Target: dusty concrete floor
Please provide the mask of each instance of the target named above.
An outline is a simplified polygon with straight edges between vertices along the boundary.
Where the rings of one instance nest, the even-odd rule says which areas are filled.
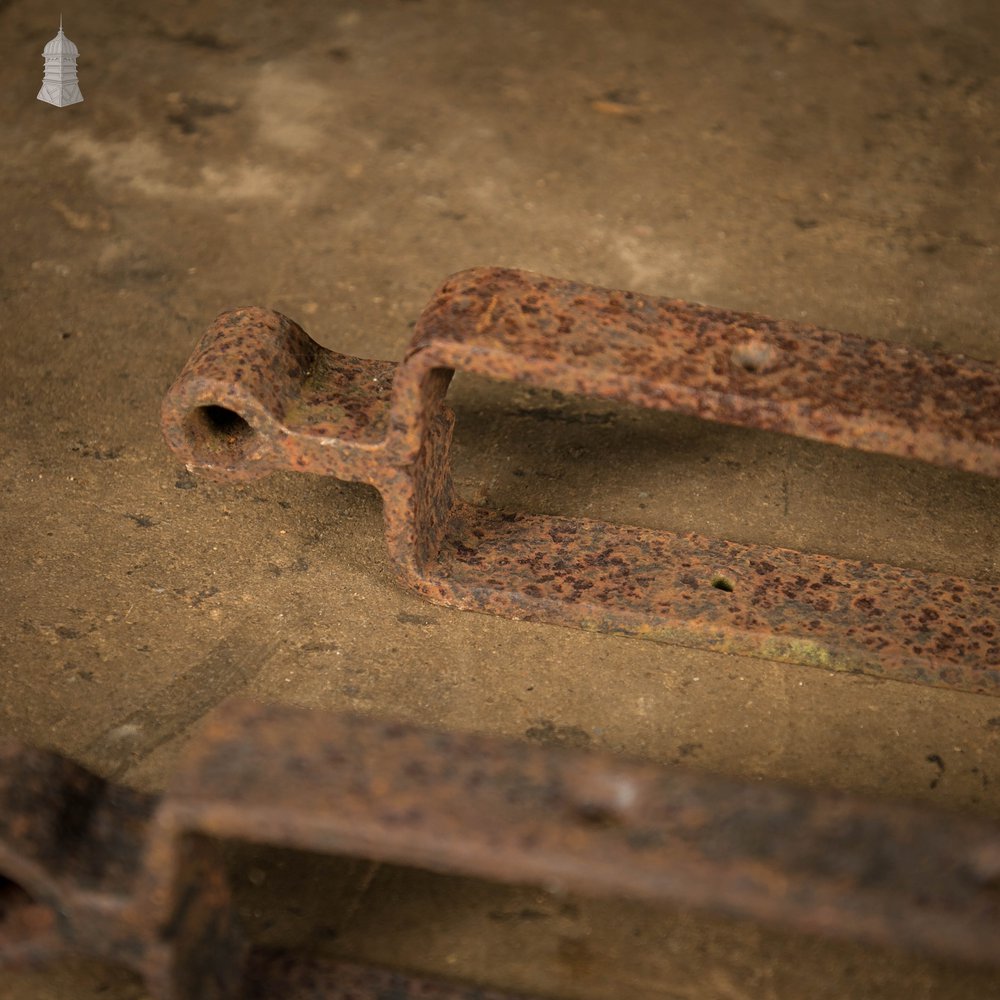
[[[34,100],[58,8],[30,0],[0,2],[0,334],[3,338],[3,669],[0,675],[0,733],[52,747],[135,786],[159,788],[203,714],[232,693],[612,750],[752,778],[780,778],[932,803],[1000,819],[1000,701],[449,611],[426,604],[394,585],[382,546],[379,501],[368,489],[289,474],[236,489],[194,480],[169,456],[158,435],[158,403],[202,330],[222,308],[255,303],[288,312],[325,344],[351,354],[397,358],[427,295],[448,272],[489,262],[763,312],[997,361],[1000,241],[1000,20],[993,0],[672,2],[496,3],[480,0],[148,5],[64,2],[66,32],[79,46],[83,105],[58,110]],[[462,490],[484,502],[682,529],[1000,580],[1000,488],[979,478],[752,433],[601,406],[601,419],[584,419],[587,406],[461,380],[455,387]],[[246,916],[263,938],[566,998],[980,997],[1000,993],[1000,977],[901,954],[824,942],[694,913],[594,904],[356,865],[346,872],[300,856],[242,858]],[[2,998],[142,997],[142,987],[117,971],[71,962],[43,973],[0,978]]]

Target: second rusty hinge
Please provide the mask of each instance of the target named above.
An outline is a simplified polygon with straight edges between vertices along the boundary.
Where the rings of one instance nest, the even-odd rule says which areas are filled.
[[[978,966],[1000,966],[1000,827],[986,820],[837,793],[729,778],[586,751],[548,747],[290,707],[228,703],[205,720],[186,747],[166,792],[158,798],[107,782],[66,759],[32,748],[0,745],[0,967],[40,963],[71,952],[130,967],[142,975],[149,994],[161,1000],[515,1000],[471,986],[436,984],[385,969],[367,969],[289,952],[259,952],[241,922],[221,844],[235,842],[354,858],[513,885],[656,905],[684,905],[791,926],[797,930],[888,945]]]
[[[400,364],[349,357],[322,348],[288,318],[261,308],[224,313],[206,333],[163,403],[163,428],[168,443],[190,468],[219,478],[248,479],[286,468],[370,483],[383,495],[388,549],[403,583],[436,603],[508,616],[972,691],[1000,694],[1000,585],[946,575],[705,537],[473,506],[454,495],[449,454],[454,416],[443,400],[455,370],[678,413],[938,464],[988,476],[1000,476],[1000,370],[989,364],[762,317],[606,289],[506,269],[482,268],[456,274],[438,289],[418,321],[410,349]]]

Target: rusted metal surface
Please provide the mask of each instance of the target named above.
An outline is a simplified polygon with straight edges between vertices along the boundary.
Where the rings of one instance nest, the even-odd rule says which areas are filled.
[[[885,453],[1000,477],[1000,370],[988,364],[761,317],[555,280],[518,271],[486,268],[459,273],[441,285],[420,317],[410,349],[400,364],[346,357],[318,346],[291,320],[263,309],[242,309],[222,315],[206,334],[163,403],[163,428],[168,443],[190,468],[221,479],[246,479],[289,468],[370,483],[383,494],[388,549],[402,583],[438,603],[517,618],[562,624],[990,694],[1000,692],[1000,585],[950,576],[683,534],[474,507],[454,496],[449,453],[454,417],[443,399],[456,370]]]
[[[1000,827],[946,813],[779,785],[754,784],[583,751],[524,744],[292,708],[230,703],[209,719],[189,745],[171,786],[158,801],[118,788],[53,755],[10,748],[0,761],[0,963],[39,961],[66,949],[122,963],[140,972],[157,1000],[253,997],[498,998],[497,994],[285,953],[256,952],[238,925],[218,844],[235,841],[364,858],[518,885],[528,884],[657,904],[687,904],[986,965],[1000,965]]]

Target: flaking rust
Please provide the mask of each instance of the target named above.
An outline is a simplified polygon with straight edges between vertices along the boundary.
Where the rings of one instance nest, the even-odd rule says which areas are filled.
[[[189,743],[166,792],[157,799],[115,786],[48,752],[0,745],[0,965],[36,964],[68,951],[128,966],[141,975],[155,1000],[227,1000],[280,997],[290,1000],[506,1000],[510,995],[473,986],[435,983],[405,973],[258,949],[246,937],[236,913],[219,844],[234,841],[366,859],[510,884],[552,887],[585,896],[629,899],[651,905],[689,905],[977,964],[1000,966],[1000,831],[995,824],[933,810],[775,784],[750,783],[593,752],[535,745],[295,708],[230,702],[208,718]]]
[[[440,287],[418,320],[411,345],[401,363],[356,359],[323,349],[286,316],[253,307],[223,314],[206,333],[163,403],[163,427],[168,444],[190,468],[220,479],[247,479],[284,469],[371,483],[383,495],[387,546],[402,583],[436,603],[471,610],[995,695],[1000,693],[1000,586],[988,582],[706,537],[477,507],[456,497],[448,459],[454,418],[444,399],[455,370],[803,437],[837,445],[920,460],[987,476],[1000,477],[1000,370],[993,365],[797,324],[495,268],[459,272]]]

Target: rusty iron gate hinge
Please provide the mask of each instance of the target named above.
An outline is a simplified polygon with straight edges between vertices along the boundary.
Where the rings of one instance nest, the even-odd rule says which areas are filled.
[[[139,971],[155,1000],[225,1000],[229,998],[502,1000],[501,995],[293,953],[256,951],[239,926],[219,843],[235,841],[353,857],[484,879],[659,904],[685,904],[970,962],[1000,967],[1000,827],[935,810],[777,784],[752,783],[588,751],[536,745],[282,706],[229,702],[207,719],[187,747],[167,790],[159,799],[108,783],[66,759],[45,751],[0,745],[0,965],[40,963],[62,952],[83,953]]]
[[[163,427],[167,442],[191,469],[222,479],[250,479],[279,469],[311,472],[374,485],[382,494],[388,550],[403,584],[439,604],[532,620],[991,694],[1000,695],[1000,585],[935,573],[685,534],[477,507],[455,497],[448,453],[455,419],[443,399],[455,370],[506,380],[914,459],[994,477],[1000,476],[1000,369],[989,364],[768,318],[589,286],[513,270],[482,268],[459,273],[441,285],[418,320],[411,346],[400,364],[347,357],[321,347],[284,315],[251,307],[222,314],[207,332],[163,403]]]

